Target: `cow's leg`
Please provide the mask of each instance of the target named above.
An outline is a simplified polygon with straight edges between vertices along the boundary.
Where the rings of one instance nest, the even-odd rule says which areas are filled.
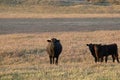
[[[99,58],[97,54],[96,57],[96,62],[99,62]]]
[[[58,65],[58,55],[56,58],[56,65]]]
[[[107,57],[109,56],[105,56],[105,61],[107,64]]]
[[[101,57],[101,62],[103,62],[103,57]]]
[[[99,62],[99,58],[98,57],[94,57],[96,63]]]
[[[119,59],[117,54],[116,57],[117,61],[119,64]]]
[[[98,57],[97,59],[98,63],[100,60]]]
[[[54,58],[56,57],[53,57],[53,65],[54,63]]]
[[[95,56],[95,61],[97,64],[97,58]]]
[[[113,62],[115,62],[115,57],[116,56],[112,55]]]
[[[120,63],[118,56],[117,57],[117,62]]]
[[[50,62],[51,65],[52,63],[52,56],[49,56]]]

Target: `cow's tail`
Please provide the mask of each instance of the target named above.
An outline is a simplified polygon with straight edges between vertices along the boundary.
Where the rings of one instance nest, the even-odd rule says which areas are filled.
[[[116,50],[116,56],[118,57],[119,56],[118,52],[118,48],[117,44],[115,44]]]
[[[118,63],[120,63],[118,56],[119,56],[118,51],[117,43],[116,45],[115,43],[116,49],[116,58]]]

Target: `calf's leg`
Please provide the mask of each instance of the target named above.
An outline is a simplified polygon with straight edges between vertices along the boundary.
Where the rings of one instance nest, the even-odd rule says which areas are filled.
[[[115,57],[116,56],[112,55],[113,62],[115,62]]]
[[[97,59],[96,56],[94,60],[95,62],[96,63],[97,63]]]
[[[107,64],[107,57],[109,56],[105,56],[105,61]]]

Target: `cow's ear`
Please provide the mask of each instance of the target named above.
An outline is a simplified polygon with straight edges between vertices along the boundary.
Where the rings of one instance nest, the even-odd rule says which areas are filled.
[[[56,40],[59,42],[60,42],[60,40]]]
[[[47,40],[47,42],[51,42],[51,40]]]
[[[89,46],[89,44],[85,44],[88,46]]]

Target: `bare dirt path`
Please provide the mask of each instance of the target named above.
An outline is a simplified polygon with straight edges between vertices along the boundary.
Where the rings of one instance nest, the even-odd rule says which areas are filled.
[[[4,34],[19,33],[28,33],[45,32],[53,32],[70,31],[86,31],[103,30],[120,30],[120,18],[0,18],[0,34]]]

